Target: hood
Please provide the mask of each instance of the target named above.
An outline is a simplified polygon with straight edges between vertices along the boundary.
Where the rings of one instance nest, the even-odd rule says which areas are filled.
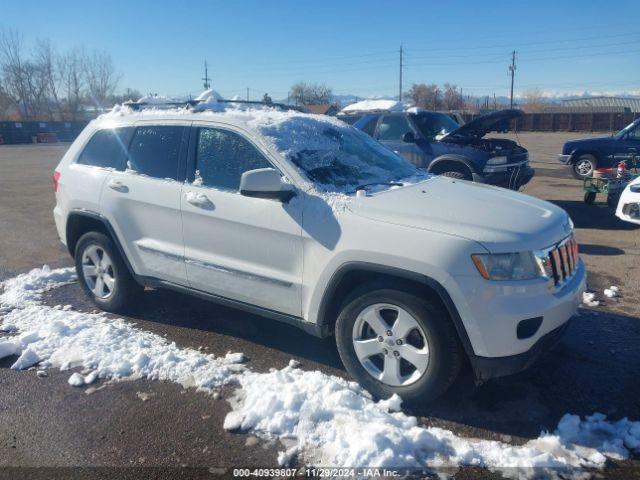
[[[585,142],[592,143],[599,143],[605,141],[611,141],[614,137],[610,135],[608,136],[585,137],[567,140],[564,144],[569,144],[573,145]]]
[[[535,250],[550,246],[566,237],[570,232],[570,223],[568,215],[564,210],[548,202],[510,190],[437,176],[410,186],[388,190],[371,196],[355,197],[348,207],[355,214],[378,221],[449,234],[478,242],[492,253],[502,253]]]
[[[480,138],[492,131],[496,131],[508,130],[511,120],[522,117],[525,113],[521,110],[515,109],[506,109],[486,114],[472,120],[449,133],[446,137],[457,136],[471,136]]]

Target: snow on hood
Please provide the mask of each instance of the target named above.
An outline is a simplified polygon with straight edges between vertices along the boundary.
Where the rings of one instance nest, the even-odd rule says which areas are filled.
[[[481,137],[494,130],[503,130],[509,127],[509,122],[513,119],[523,117],[524,111],[517,109],[506,109],[486,114],[476,118],[468,122],[449,133],[445,136],[470,136]]]
[[[51,307],[42,303],[42,292],[74,281],[75,273],[69,268],[51,270],[46,266],[0,283],[0,330],[6,334],[0,338],[0,357],[19,356],[11,368],[21,370],[37,364],[39,368],[84,369],[70,375],[69,384],[79,389],[98,380],[127,380],[139,378],[170,381],[217,395],[221,386],[238,383],[240,388],[231,400],[232,410],[224,420],[224,428],[251,432],[267,440],[278,439],[288,447],[278,455],[278,464],[285,465],[298,455],[302,465],[342,467],[404,468],[457,467],[465,464],[483,467],[513,479],[573,478],[572,473],[581,474],[580,468],[604,468],[607,458],[627,459],[631,452],[640,452],[640,422],[626,419],[608,421],[605,415],[597,413],[582,419],[576,415],[564,414],[553,434],[546,432],[522,445],[461,437],[449,430],[418,425],[417,419],[400,411],[401,401],[397,395],[377,403],[356,383],[316,371],[305,371],[293,360],[284,369],[258,373],[239,363],[245,360],[240,352],[219,357],[179,346],[158,335],[145,331],[122,319],[106,315],[74,311],[70,305]]]
[[[373,99],[371,100],[363,100],[349,105],[343,108],[341,112],[346,114],[359,112],[376,111],[402,111],[405,105],[401,102],[393,100]]]
[[[397,189],[391,189],[369,197],[356,197],[349,205],[349,209],[359,215],[375,220],[450,234],[479,242],[492,253],[501,253],[540,249],[564,238],[570,234],[568,215],[563,209],[551,203],[520,193],[496,187],[437,176],[418,184]]]

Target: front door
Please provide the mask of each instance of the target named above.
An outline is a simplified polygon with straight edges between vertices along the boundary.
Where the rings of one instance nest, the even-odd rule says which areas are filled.
[[[189,127],[174,125],[143,125],[137,127],[130,144],[125,171],[112,171],[104,187],[101,202],[101,210],[111,223],[130,262],[138,275],[153,277],[187,286],[180,205],[182,183],[178,181],[181,157],[186,155]]]
[[[412,142],[406,142],[402,140],[406,133],[412,133],[417,140],[420,136],[411,125],[408,119],[405,115],[385,115],[378,124],[377,133],[377,139],[389,149],[397,153],[416,166],[422,168],[426,168],[430,160],[419,144]]]
[[[185,248],[185,261],[189,282],[193,288],[260,307],[296,316],[301,316],[302,245],[301,211],[295,199],[286,204],[276,200],[246,197],[239,193],[240,178],[243,172],[254,169],[274,167],[261,150],[240,133],[226,128],[194,127],[189,155],[189,179],[184,185],[181,199]]]

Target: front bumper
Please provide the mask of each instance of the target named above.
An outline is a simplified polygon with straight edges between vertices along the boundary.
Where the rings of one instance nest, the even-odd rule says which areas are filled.
[[[473,179],[475,182],[484,183],[510,189],[517,190],[528,183],[535,176],[535,170],[528,166],[517,168],[518,167],[511,168],[503,172],[473,174]]]
[[[570,163],[572,157],[573,156],[569,154],[567,155],[561,154],[559,155],[558,156],[558,161],[563,164],[565,164],[565,165]]]
[[[559,288],[550,286],[544,279],[539,279],[524,281],[487,281],[480,277],[464,276],[455,277],[455,284],[445,285],[453,302],[456,306],[468,340],[467,354],[482,378],[516,372],[526,368],[535,358],[538,351],[548,348],[548,341],[542,339],[554,336],[549,334],[561,328],[576,312],[582,301],[582,295],[586,288],[586,271],[583,261],[579,260],[575,273],[570,279]],[[524,332],[518,328],[535,319],[541,319],[531,330]]]
[[[493,357],[470,356],[469,360],[474,371],[475,376],[478,381],[482,381],[494,378],[506,376],[518,373],[527,369],[546,351],[550,350],[559,342],[571,323],[571,319],[560,326],[544,335],[527,351],[523,353],[511,356],[491,358]]]

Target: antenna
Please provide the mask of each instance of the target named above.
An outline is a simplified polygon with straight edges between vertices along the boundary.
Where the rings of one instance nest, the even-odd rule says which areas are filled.
[[[203,82],[204,89],[207,90],[211,88],[211,84],[210,80],[212,79],[208,76],[208,69],[207,62],[205,59],[204,64],[204,66],[205,76],[202,78]]]

